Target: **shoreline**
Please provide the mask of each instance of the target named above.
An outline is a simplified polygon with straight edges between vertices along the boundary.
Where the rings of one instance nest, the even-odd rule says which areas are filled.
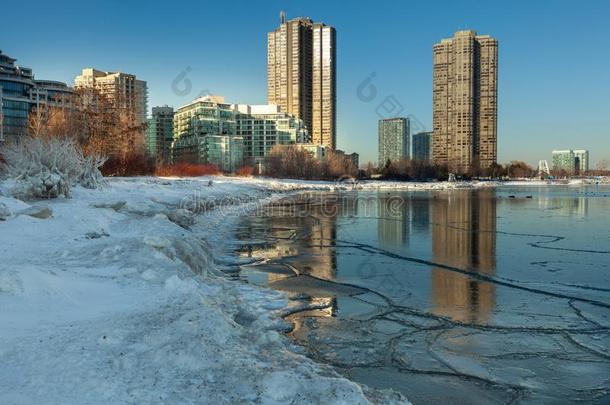
[[[281,403],[296,398],[315,402],[408,403],[401,394],[371,390],[339,375],[333,368],[306,357],[302,348],[283,335],[288,326],[281,316],[290,308],[285,294],[269,289],[231,280],[224,271],[248,262],[242,259],[218,254],[237,242],[233,236],[239,214],[290,195],[311,191],[442,190],[487,188],[489,184],[440,183],[366,182],[353,186],[331,182],[279,179],[209,176],[198,178],[110,178],[106,188],[94,191],[76,187],[73,198],[25,203],[7,196],[12,182],[0,182],[0,200],[13,214],[0,223],[0,298],[2,335],[0,339],[0,360],[5,366],[0,372],[0,403],[89,403],[116,402],[184,403],[203,399],[220,402],[273,400]],[[31,217],[23,210],[40,210],[48,206],[53,214],[45,219]],[[203,210],[193,217],[184,208]],[[510,187],[526,184],[511,182]]]
[[[74,198],[24,203],[6,196],[10,183],[0,183],[0,200],[13,214],[0,223],[0,297],[2,334],[0,338],[0,403],[177,403],[211,401],[222,403],[268,401],[286,403],[296,399],[313,402],[374,403],[409,403],[401,394],[371,390],[339,375],[332,367],[311,360],[284,333],[288,324],[280,318],[288,305],[285,294],[225,278],[222,269],[236,264],[234,257],[213,257],[230,239],[237,216],[229,217],[251,205],[273,200],[289,192],[299,192],[299,186],[234,181],[214,176],[211,188],[207,177],[193,179],[123,178],[109,179],[107,188],[99,190],[74,189]],[[178,208],[197,199],[231,204],[220,209],[216,204],[191,219]],[[48,208],[53,212],[47,219],[35,218],[25,213]]]

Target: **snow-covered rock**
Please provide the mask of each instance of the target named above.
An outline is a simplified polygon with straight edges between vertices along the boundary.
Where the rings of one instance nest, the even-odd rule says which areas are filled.
[[[23,287],[20,278],[16,272],[7,270],[0,272],[0,295],[5,294],[17,295],[23,292]]]
[[[183,208],[179,208],[172,211],[167,214],[167,218],[171,221],[184,228],[188,229],[194,222],[194,214],[190,211]]]
[[[50,207],[43,205],[35,205],[37,206],[32,206],[22,210],[17,213],[20,215],[26,215],[35,218],[42,219],[46,219],[51,217],[53,213],[52,209]]]
[[[118,211],[122,208],[127,204],[125,200],[119,201],[101,202],[97,203],[93,203],[92,206],[96,208],[105,208],[114,209],[112,210]]]

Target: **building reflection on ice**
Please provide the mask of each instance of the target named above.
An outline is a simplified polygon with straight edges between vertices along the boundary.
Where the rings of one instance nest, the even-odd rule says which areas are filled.
[[[417,235],[427,233],[431,235],[431,261],[465,270],[493,275],[496,270],[496,196],[494,190],[441,192],[424,198],[405,194],[401,196],[385,193],[363,198],[351,194],[319,198],[309,196],[296,201],[301,211],[294,212],[295,206],[279,204],[271,207],[261,216],[255,217],[245,239],[264,241],[262,245],[250,247],[244,254],[264,258],[272,262],[279,260],[294,267],[301,273],[325,280],[334,280],[337,276],[337,219],[353,216],[377,218],[377,242],[381,248],[401,251],[408,249],[412,231]],[[495,307],[495,286],[439,267],[432,267],[431,272],[431,309],[435,314],[445,316],[461,322],[483,324],[488,321]],[[310,297],[311,304],[320,303],[315,300],[328,300],[328,308],[316,312],[318,316],[332,316],[337,310],[337,301],[327,297]],[[268,283],[272,284],[290,276],[285,274],[268,273]]]
[[[496,199],[494,190],[481,190],[477,192],[461,193],[441,193],[431,200],[432,212],[432,255],[435,262],[458,268],[493,275],[496,268]],[[492,283],[481,282],[461,274],[452,272],[441,268],[432,268],[432,310],[435,314],[445,316],[460,322],[482,324],[487,322],[495,306],[495,287]]]
[[[575,217],[586,217],[588,214],[588,210],[589,198],[585,197],[586,196],[567,198],[552,198],[541,196],[538,198],[539,208],[544,209],[558,210],[561,214],[561,215]]]
[[[278,259],[295,267],[299,273],[326,280],[335,280],[337,271],[337,258],[335,245],[337,236],[337,217],[357,215],[357,200],[350,195],[333,198],[323,198],[308,195],[297,199],[294,203],[270,205],[261,215],[252,218],[251,226],[246,230],[242,230],[242,239],[266,241],[261,246],[249,246],[242,250],[241,255],[262,258],[272,262]],[[308,304],[319,309],[312,312],[311,316],[333,316],[337,310],[337,301],[335,297],[312,297],[308,297]],[[269,285],[286,279],[287,275],[270,272],[266,277]],[[293,263],[290,258],[296,258]]]
[[[403,198],[399,198],[395,196],[386,196],[379,196],[378,203],[378,238],[381,243],[401,245],[408,244],[410,231],[410,217],[409,212],[410,204],[410,200]]]

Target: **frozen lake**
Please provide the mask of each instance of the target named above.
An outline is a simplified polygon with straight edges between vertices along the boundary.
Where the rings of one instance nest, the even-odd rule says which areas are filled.
[[[242,218],[237,235],[243,246],[240,255],[266,258],[264,263],[244,268],[240,276],[252,283],[290,292],[295,306],[308,303],[317,308],[287,317],[296,326],[290,335],[318,361],[331,364],[350,379],[377,388],[392,388],[406,394],[413,403],[442,404],[452,401],[456,403],[610,403],[610,186],[550,186],[447,191],[314,193],[283,200]]]

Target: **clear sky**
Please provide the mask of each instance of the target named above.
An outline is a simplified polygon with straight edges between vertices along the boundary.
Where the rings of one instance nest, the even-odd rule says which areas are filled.
[[[288,17],[307,16],[335,27],[337,31],[338,148],[361,153],[361,162],[377,159],[377,119],[386,112],[378,106],[413,117],[423,128],[430,129],[432,122],[432,45],[461,29],[474,29],[480,34],[489,34],[499,40],[499,76],[498,147],[500,162],[520,159],[535,165],[539,159],[549,159],[552,148],[590,149],[592,162],[610,158],[610,1],[553,1],[469,2],[447,1],[422,2],[390,1],[273,0],[269,1],[166,1],[162,2],[126,1],[36,1],[22,2],[2,0],[0,4],[0,49],[34,71],[37,78],[72,82],[83,67],[132,73],[149,83],[149,107],[166,104],[177,107],[190,101],[202,92],[224,95],[227,102],[258,104],[266,102],[266,33],[278,27],[280,10],[285,10]],[[372,74],[376,95],[358,91],[359,85]]]

